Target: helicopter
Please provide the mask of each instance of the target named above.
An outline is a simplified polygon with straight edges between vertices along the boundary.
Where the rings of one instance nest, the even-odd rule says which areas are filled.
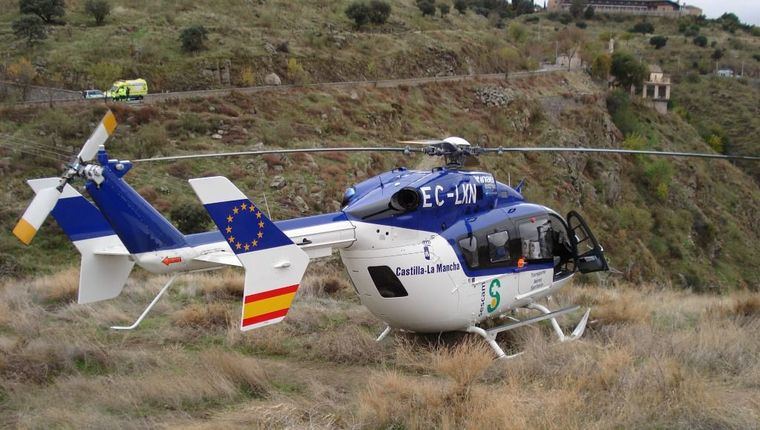
[[[610,270],[603,249],[582,216],[574,210],[564,216],[545,206],[526,201],[522,194],[523,181],[514,188],[498,181],[488,172],[463,170],[466,158],[515,152],[563,152],[637,154],[659,156],[760,160],[752,156],[594,148],[482,148],[457,137],[434,140],[399,141],[404,147],[370,147],[282,149],[157,157],[133,162],[153,162],[213,157],[336,151],[417,153],[444,159],[443,165],[429,170],[412,170],[400,167],[355,184],[346,190],[339,211],[275,222],[225,176],[189,179],[189,184],[217,227],[214,231],[184,235],[122,179],[134,165],[131,161],[110,159],[103,145],[116,129],[116,117],[109,111],[60,177],[28,180],[36,195],[12,232],[28,246],[50,213],[81,254],[78,303],[95,303],[119,296],[135,264],[151,273],[172,275],[132,325],[110,327],[117,330],[134,330],[180,274],[232,266],[245,269],[240,328],[244,331],[280,323],[287,315],[309,262],[338,252],[361,303],[386,325],[376,340],[381,342],[393,329],[426,334],[461,330],[484,338],[498,358],[510,358],[497,341],[497,334],[548,319],[561,343],[582,337],[591,313],[587,308],[571,333],[566,335],[556,318],[581,309],[576,305],[553,310],[539,303],[567,285],[577,275]],[[69,184],[73,179],[83,179],[90,201]],[[516,319],[517,310],[536,313],[528,318]],[[484,325],[497,320],[497,326]]]

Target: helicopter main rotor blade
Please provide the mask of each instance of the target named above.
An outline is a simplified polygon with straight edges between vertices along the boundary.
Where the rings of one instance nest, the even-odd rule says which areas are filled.
[[[444,140],[436,139],[430,139],[428,140],[398,140],[397,143],[405,144],[424,145],[436,145],[441,144],[446,142]]]
[[[580,153],[628,154],[639,155],[665,156],[676,157],[692,157],[701,158],[726,159],[760,161],[760,156],[751,156],[731,155],[702,153],[680,152],[641,150],[612,149],[600,148],[582,148],[560,147],[509,147],[507,148],[481,148],[479,152],[485,153],[524,152],[557,152]]]
[[[216,158],[232,156],[253,156],[271,154],[313,153],[332,152],[403,152],[401,153],[423,152],[421,148],[379,147],[329,147],[327,148],[314,148],[280,149],[231,152],[184,155],[159,157],[131,160],[132,163],[145,162],[152,162],[182,160],[208,158]]]

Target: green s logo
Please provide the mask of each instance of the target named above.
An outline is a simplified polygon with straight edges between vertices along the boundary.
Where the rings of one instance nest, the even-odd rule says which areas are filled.
[[[500,301],[500,296],[499,292],[494,290],[500,288],[500,283],[498,279],[494,279],[491,283],[489,287],[489,295],[491,298],[491,300],[487,307],[487,311],[490,313],[496,310],[499,305]]]

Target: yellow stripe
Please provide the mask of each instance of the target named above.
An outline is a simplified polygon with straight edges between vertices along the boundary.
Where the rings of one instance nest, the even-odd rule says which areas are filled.
[[[28,222],[22,218],[13,229],[13,234],[22,242],[27,245],[29,245],[35,235],[37,230]]]
[[[289,308],[292,301],[295,295],[295,292],[244,304],[243,315],[243,319],[249,318],[279,310]]]
[[[117,122],[115,117],[113,113],[109,110],[104,117],[102,121],[102,123],[104,126],[109,136],[112,135],[117,125]]]

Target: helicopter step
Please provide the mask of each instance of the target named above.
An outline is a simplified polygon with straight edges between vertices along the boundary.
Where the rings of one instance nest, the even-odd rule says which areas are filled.
[[[565,335],[555,317],[579,310],[579,305],[570,306],[556,311],[550,311],[547,307],[532,302],[527,308],[540,311],[544,314],[538,316],[495,327],[487,330],[476,326],[471,326],[466,329],[466,332],[477,334],[484,338],[493,349],[499,359],[509,359],[519,356],[522,352],[511,355],[506,354],[496,341],[496,337],[499,333],[521,327],[529,325],[546,320],[551,320],[552,325],[561,342],[571,341],[581,337],[587,324],[590,313],[590,309],[587,310],[579,323],[569,336]]]

